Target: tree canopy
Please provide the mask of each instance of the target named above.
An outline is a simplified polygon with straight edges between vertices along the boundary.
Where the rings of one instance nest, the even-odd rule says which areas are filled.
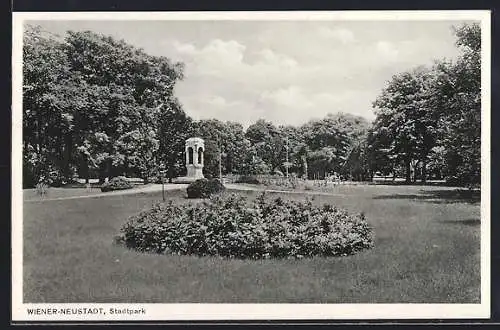
[[[320,178],[336,172],[356,180],[371,180],[377,171],[385,175],[404,175],[407,182],[437,178],[463,185],[477,185],[480,181],[481,85],[481,31],[478,23],[458,26],[454,31],[462,54],[455,60],[440,60],[429,66],[419,66],[394,75],[374,101],[375,121],[371,123],[362,117],[339,112],[307,122],[300,126],[278,125],[260,118],[245,130],[241,124],[213,119],[193,120],[184,110],[174,91],[175,84],[183,78],[183,64],[173,62],[166,57],[152,56],[124,41],[87,31],[68,31],[64,37],[50,34],[35,26],[28,26],[24,34],[23,47],[23,175],[25,186],[31,186],[42,180],[54,185],[62,184],[77,176],[87,178],[98,177],[102,182],[106,176],[131,175],[148,179],[165,173],[168,178],[185,175],[184,152],[185,140],[193,135],[205,139],[205,174],[215,176],[220,173],[265,174],[289,171],[306,178]]]
[[[431,67],[420,67],[394,76],[374,103],[376,118],[370,143],[371,151],[386,156],[385,160],[375,165],[375,169],[387,168],[387,162],[392,162],[392,168],[403,165],[407,182],[414,181],[418,173],[422,181],[426,181],[428,166],[435,173],[439,173],[450,182],[461,184],[478,184],[480,180],[480,139],[481,115],[480,42],[481,32],[478,24],[461,25],[455,29],[457,43],[463,54],[455,61],[438,61]]]

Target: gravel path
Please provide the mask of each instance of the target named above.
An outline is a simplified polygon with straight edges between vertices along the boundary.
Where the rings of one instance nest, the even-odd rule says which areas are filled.
[[[36,202],[47,201],[68,200],[72,199],[95,198],[120,195],[128,195],[142,193],[162,192],[162,185],[160,184],[147,185],[149,186],[124,190],[101,193],[85,195],[50,198],[42,198],[24,200],[24,202]],[[262,191],[276,193],[302,194],[313,195],[343,196],[345,194],[339,194],[316,191],[296,191],[284,190],[268,189],[235,184],[225,184],[226,188],[230,190],[253,191]],[[188,185],[186,184],[165,184],[164,187],[165,191],[185,189]]]
[[[128,195],[142,193],[146,193],[157,192],[162,191],[162,185],[160,184],[147,185],[149,186],[135,188],[124,190],[114,191],[102,193],[74,196],[61,197],[51,198],[43,198],[43,197],[35,199],[24,200],[24,202],[35,202],[46,201],[67,200],[71,199],[94,198],[121,195]],[[187,184],[165,184],[164,187],[165,191],[185,189],[187,186]]]

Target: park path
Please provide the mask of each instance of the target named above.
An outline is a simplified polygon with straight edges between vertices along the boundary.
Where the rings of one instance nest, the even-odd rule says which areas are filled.
[[[101,193],[83,195],[48,198],[25,199],[24,202],[37,202],[46,201],[69,200],[73,199],[96,198],[109,196],[126,195],[130,195],[142,193],[162,192],[162,184],[153,184],[145,187],[139,187],[131,189]],[[344,194],[316,191],[296,191],[284,190],[268,189],[237,184],[225,184],[226,188],[230,190],[251,191],[258,191],[274,193],[302,194],[313,195],[340,196],[345,196]],[[165,184],[164,187],[165,191],[178,190],[184,189],[189,185],[185,184]]]
[[[68,200],[73,199],[94,198],[110,196],[123,195],[129,195],[143,193],[149,193],[162,191],[162,184],[154,184],[143,187],[136,187],[131,189],[99,193],[82,195],[74,196],[70,196],[50,198],[40,198],[24,200],[24,202],[36,202],[45,201]],[[164,187],[165,191],[185,189],[187,186],[187,184],[165,184]]]

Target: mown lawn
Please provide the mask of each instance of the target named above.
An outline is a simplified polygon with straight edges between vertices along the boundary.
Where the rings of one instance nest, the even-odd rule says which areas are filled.
[[[353,212],[363,211],[374,229],[376,238],[374,248],[353,256],[337,258],[319,258],[296,260],[274,260],[250,261],[182,256],[148,255],[135,252],[113,243],[113,239],[129,216],[161,199],[161,193],[50,201],[24,202],[24,302],[161,303],[199,302],[206,303],[413,303],[478,303],[480,299],[480,214],[477,196],[462,196],[447,188],[394,186],[338,186],[331,196],[314,196],[314,203],[329,203],[344,207]],[[167,191],[167,198],[186,203],[183,191]],[[303,199],[305,194],[271,194],[285,198]],[[254,198],[258,193],[250,191],[241,193]]]

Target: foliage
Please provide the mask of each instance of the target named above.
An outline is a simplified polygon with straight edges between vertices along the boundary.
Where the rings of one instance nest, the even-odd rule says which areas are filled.
[[[170,179],[175,177],[184,175],[185,167],[185,141],[193,135],[192,119],[184,112],[178,100],[176,99],[168,104],[162,105],[162,110],[160,115],[159,138],[159,152],[163,167],[166,171],[166,176]]]
[[[48,185],[44,182],[40,182],[36,184],[36,191],[37,195],[42,196],[46,195],[48,190]]]
[[[188,185],[186,189],[188,198],[207,198],[215,194],[218,194],[224,191],[225,189],[224,185],[217,179],[209,179],[203,178],[195,181]]]
[[[443,137],[440,142],[444,148],[445,168],[444,173],[449,181],[471,186],[480,184],[481,176],[481,30],[479,24],[461,25],[456,30],[457,44],[462,51],[462,56],[454,63],[441,63],[438,67],[440,75],[437,86],[439,93],[443,95],[442,103],[445,110],[444,114]]]
[[[233,122],[225,122],[215,119],[201,120],[194,123],[194,134],[205,140],[205,153],[204,172],[215,176],[219,176],[219,155],[221,159],[221,169],[223,174],[235,172],[236,173],[241,173],[245,171],[245,167],[248,162],[249,149],[250,147],[249,143],[245,138],[243,127],[241,124]]]
[[[270,166],[261,158],[257,156],[253,156],[251,160],[247,170],[246,173],[248,173],[252,175],[266,175],[270,173]]]
[[[474,185],[480,182],[480,154],[481,109],[480,46],[481,32],[479,24],[462,25],[456,29],[457,43],[463,54],[454,62],[441,60],[431,67],[421,67],[395,75],[374,103],[377,117],[367,147],[372,170],[396,172],[399,166],[403,166],[407,182],[415,181],[418,175],[424,183],[430,171],[446,178],[448,182],[461,185]]]
[[[284,147],[285,143],[284,138],[280,133],[279,129],[272,123],[259,118],[254,124],[250,125],[246,131],[245,135],[253,147],[254,157],[255,160],[261,160],[266,164],[269,169],[267,172],[272,172],[276,169],[281,166],[285,158],[285,151]],[[258,174],[254,172],[253,174]]]
[[[124,240],[127,246],[143,252],[205,255],[217,255],[225,257],[258,259],[271,258],[326,256],[342,256],[349,255],[373,246],[372,230],[365,219],[364,214],[352,215],[341,209],[326,204],[322,207],[313,206],[312,201],[289,201],[278,198],[271,200],[262,195],[249,204],[244,197],[234,194],[223,196],[217,196],[199,203],[182,205],[172,203],[157,204],[151,208],[131,218],[122,228]]]
[[[132,172],[145,179],[154,172],[158,160],[160,133],[159,128],[161,112],[176,106],[173,90],[176,81],[182,78],[182,64],[172,63],[168,58],[151,56],[123,41],[91,32],[69,32],[63,37],[49,34],[36,27],[29,26],[24,34],[23,51],[23,144],[25,172],[29,173],[31,183],[36,182],[40,176],[48,176],[48,171],[54,172],[65,181],[69,181],[75,172],[82,174],[88,179],[92,171],[98,171],[101,180],[126,172]],[[170,133],[175,135],[177,129],[184,129],[173,126]]]
[[[101,191],[104,192],[119,190],[131,189],[133,187],[131,183],[127,180],[127,178],[122,176],[118,176],[111,179],[107,182],[101,185]]]
[[[411,71],[402,73],[395,76],[374,103],[377,116],[374,126],[376,131],[386,134],[388,138],[388,144],[383,146],[396,162],[404,164],[406,172],[405,178],[408,184],[411,180],[411,162],[417,160],[425,163],[430,152],[436,141],[438,133],[438,113],[431,104],[430,98],[433,94],[433,86],[434,72],[424,67],[419,67]]]
[[[238,183],[257,184],[261,183],[260,182],[260,180],[254,175],[240,175],[242,176],[238,176],[235,182]]]

